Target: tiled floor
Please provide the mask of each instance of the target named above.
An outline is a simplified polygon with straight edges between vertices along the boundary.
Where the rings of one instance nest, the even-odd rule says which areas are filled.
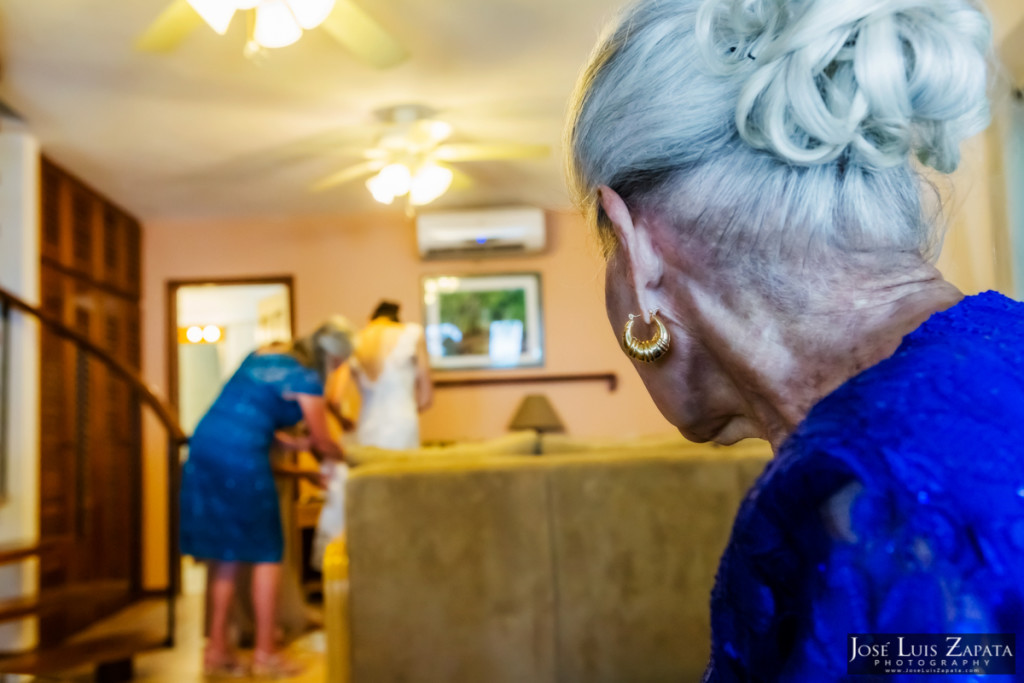
[[[267,679],[247,678],[206,678],[202,671],[202,596],[188,595],[180,599],[178,605],[178,623],[176,645],[173,649],[158,650],[138,655],[135,660],[135,680],[156,683],[196,683],[202,681],[230,681],[241,683]],[[305,667],[303,672],[298,676],[281,680],[297,683],[323,683],[325,676],[324,638],[322,631],[314,631],[302,637],[288,648],[287,654]],[[91,670],[83,669],[64,673],[59,680],[83,683],[92,680]],[[146,616],[125,615],[135,619],[146,620]]]
[[[157,651],[139,656],[135,663],[136,680],[140,681],[176,683],[189,683],[207,680],[203,675],[201,657],[203,643],[202,634],[202,606],[198,595],[182,598],[179,608],[179,634],[175,649]],[[323,683],[325,675],[324,666],[324,640],[322,630],[306,635],[289,647],[288,654],[306,668],[300,675],[286,680],[298,683]],[[250,678],[234,679],[234,681],[261,680]]]

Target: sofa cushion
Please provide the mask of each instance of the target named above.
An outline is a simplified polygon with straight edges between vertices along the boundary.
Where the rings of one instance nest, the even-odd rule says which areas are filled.
[[[626,437],[594,437],[586,438],[563,434],[546,434],[540,437],[540,450],[543,455],[578,454],[600,452],[613,452],[622,454],[641,455],[645,452],[672,452],[682,455],[691,454],[700,456],[719,455],[730,457],[737,455],[745,456],[752,453],[760,455],[771,454],[769,443],[759,439],[746,439],[732,446],[722,446],[711,443],[697,443],[688,440],[679,434],[675,433]]]
[[[348,530],[351,570],[353,681],[403,681],[410,683],[552,683],[570,681],[593,683],[697,680],[709,653],[708,593],[739,502],[771,454],[764,443],[753,442],[738,450],[699,445],[681,456],[678,445],[533,457],[410,458],[380,462],[353,471],[348,488]]]
[[[471,462],[454,458],[421,458],[379,463],[352,471],[347,496],[348,544],[350,555],[352,681],[371,683],[557,683],[555,653],[557,633],[546,480],[537,458],[491,458]]]
[[[346,455],[350,463],[357,466],[385,462],[405,462],[412,460],[431,458],[469,458],[506,455],[533,455],[537,449],[538,437],[534,432],[520,431],[485,440],[461,442],[445,446],[433,446],[416,449],[402,450],[392,450],[354,445],[346,448]]]
[[[605,453],[549,458],[553,465],[549,471],[554,583],[558,592],[558,658],[561,680],[594,683],[619,683],[627,681],[699,681],[710,651],[709,598],[720,556],[747,484],[738,459],[720,459],[709,453],[696,457],[649,453],[618,457]],[[763,457],[753,461],[763,467]]]

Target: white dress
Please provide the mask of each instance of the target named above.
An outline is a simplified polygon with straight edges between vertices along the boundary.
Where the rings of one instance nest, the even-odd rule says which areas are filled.
[[[362,445],[399,450],[419,447],[419,421],[415,387],[417,368],[416,364],[417,346],[424,333],[418,324],[406,324],[388,356],[382,363],[380,373],[374,381],[369,378],[353,354],[348,361],[363,399],[356,430],[356,442]],[[345,465],[329,467],[330,476],[325,503],[322,509],[311,555],[311,565],[320,572],[327,545],[343,532],[345,521],[345,484],[348,472]]]
[[[379,374],[374,380],[369,378],[354,355],[350,361],[362,398],[362,402],[356,432],[356,440],[361,445],[400,450],[419,447],[419,415],[416,397],[417,347],[423,335],[422,326],[408,322],[381,367]]]

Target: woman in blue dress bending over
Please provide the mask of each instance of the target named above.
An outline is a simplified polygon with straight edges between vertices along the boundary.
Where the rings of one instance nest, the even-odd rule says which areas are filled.
[[[310,335],[289,346],[270,347],[253,352],[241,364],[197,426],[190,442],[189,457],[183,468],[181,491],[181,552],[213,563],[207,646],[204,655],[204,669],[211,674],[240,674],[245,672],[231,651],[228,636],[228,617],[239,563],[252,563],[252,594],[255,616],[255,644],[251,670],[258,675],[290,674],[296,668],[277,654],[274,634],[278,587],[280,583],[283,540],[278,497],[271,468],[270,451],[275,440],[288,449],[311,450],[322,460],[339,463],[344,456],[328,431],[323,389],[326,376],[341,365],[352,352],[351,330],[343,318],[331,318]],[[309,438],[290,437],[276,432],[305,420]]]
[[[750,436],[770,440],[776,454],[740,508],[711,596],[712,648],[705,681],[860,681],[856,634],[1024,633],[1024,305],[994,292],[964,297],[932,265],[942,238],[932,187],[922,174],[956,169],[961,141],[988,125],[986,85],[991,24],[973,0],[638,0],[605,32],[578,83],[566,129],[570,185],[605,248],[607,316],[659,409],[687,438],[728,444]],[[886,681],[962,680],[935,672],[930,659],[921,666],[934,674],[886,675]]]

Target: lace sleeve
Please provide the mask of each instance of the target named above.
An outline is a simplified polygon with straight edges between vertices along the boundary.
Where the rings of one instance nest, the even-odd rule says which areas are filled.
[[[972,524],[945,501],[935,500],[926,492],[913,493],[896,489],[855,486],[853,497],[848,487],[835,494],[822,511],[821,524],[833,543],[814,566],[803,568],[807,588],[802,605],[798,603],[792,654],[782,667],[785,680],[841,680],[847,672],[849,634],[861,633],[994,633],[1020,630],[1021,597],[1020,569],[1009,571],[1012,561],[1019,567],[1019,552],[1001,531],[1022,526],[1024,519],[1000,519],[991,525]],[[849,519],[848,537],[835,521]],[[923,677],[907,675],[906,680],[920,683]]]

